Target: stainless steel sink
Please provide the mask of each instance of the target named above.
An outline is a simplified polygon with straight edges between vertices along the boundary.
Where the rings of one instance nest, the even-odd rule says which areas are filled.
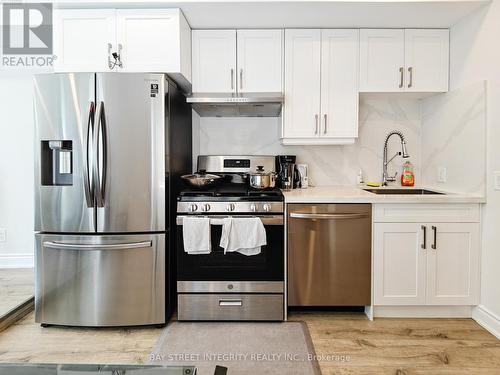
[[[444,195],[444,193],[434,191],[425,189],[408,189],[388,188],[378,188],[374,189],[362,189],[371,193],[383,195]]]

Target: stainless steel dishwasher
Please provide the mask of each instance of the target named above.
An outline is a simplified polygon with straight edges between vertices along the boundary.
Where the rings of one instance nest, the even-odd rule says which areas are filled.
[[[288,269],[288,306],[365,306],[371,304],[371,204],[289,204],[287,221]]]

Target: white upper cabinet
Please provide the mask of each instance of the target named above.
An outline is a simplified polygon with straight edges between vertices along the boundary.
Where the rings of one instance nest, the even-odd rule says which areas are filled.
[[[449,60],[449,31],[442,29],[362,29],[360,39],[360,92],[444,92],[448,90]]]
[[[101,72],[111,71],[124,72],[148,72],[169,73],[182,86],[189,86],[191,78],[191,30],[181,11],[177,9],[75,9],[55,10],[54,23],[55,56],[55,71],[66,72],[96,71]],[[114,63],[113,53],[119,55],[122,65]]]
[[[193,92],[206,93],[226,93],[231,92],[236,93],[236,30],[192,30],[192,78]]]
[[[56,9],[54,12],[54,52],[57,57],[54,61],[54,70],[60,72],[82,72],[109,71],[108,62],[109,53],[116,47],[116,24],[115,11],[110,9],[88,10],[73,9],[69,10],[62,10]]]
[[[364,29],[360,31],[360,92],[391,92],[404,90],[404,30],[392,29]]]
[[[282,92],[282,78],[283,30],[196,30],[192,32],[193,74],[193,92],[204,93],[237,93],[260,92]]]
[[[341,29],[337,30],[322,30],[321,75],[321,118],[322,122],[321,133],[323,137],[345,138],[350,139],[357,137],[358,133],[358,109],[359,97],[358,90],[359,44],[359,30]]]
[[[406,82],[406,91],[421,92],[444,92],[448,91],[449,59],[449,30],[444,29],[438,30],[414,29],[407,29],[405,32],[405,50]]]
[[[353,143],[357,136],[358,122],[358,92],[359,30],[350,30],[286,29],[285,34],[285,98],[282,143],[291,145],[324,144],[340,144]]]
[[[283,30],[237,30],[237,45],[238,91],[242,93],[247,92],[282,92],[282,69],[283,59],[282,54],[283,34]]]
[[[321,30],[315,29],[293,29],[285,31],[285,91],[283,137],[283,143],[300,142],[310,138],[319,138],[320,104],[321,76]]]
[[[181,72],[190,82],[191,78],[191,58],[190,54],[191,44],[191,32],[188,24],[178,9],[147,9],[143,10],[127,9],[125,10],[117,10],[117,38],[118,48],[122,47],[120,53],[123,64],[123,71],[132,72]]]

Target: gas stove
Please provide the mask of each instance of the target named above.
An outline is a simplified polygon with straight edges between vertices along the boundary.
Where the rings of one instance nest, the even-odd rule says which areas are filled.
[[[284,278],[285,261],[284,250],[284,197],[280,189],[276,188],[261,190],[252,189],[248,184],[248,173],[255,171],[258,166],[263,166],[266,171],[275,171],[275,158],[271,156],[198,156],[198,170],[206,170],[206,174],[215,174],[224,176],[215,187],[200,189],[185,188],[178,197],[176,223],[178,315],[178,320],[221,320],[280,321],[284,319],[286,302],[284,296],[285,285]],[[226,252],[219,246],[222,234],[223,219],[229,217],[250,217],[259,217],[266,231],[266,243],[258,255],[248,256],[233,252]],[[184,251],[184,220],[190,216],[202,216],[210,219],[211,251],[206,254],[189,254]]]

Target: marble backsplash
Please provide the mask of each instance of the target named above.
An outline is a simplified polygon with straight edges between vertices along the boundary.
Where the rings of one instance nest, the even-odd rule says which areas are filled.
[[[481,195],[485,196],[486,183],[486,82],[482,81],[444,94],[422,100],[422,173],[424,184],[431,187],[448,191]],[[438,182],[438,170],[446,167],[446,182]]]
[[[399,130],[406,136],[410,160],[415,166],[416,184],[421,183],[421,105],[419,100],[386,97],[384,98],[362,98],[360,102],[359,125],[359,137],[355,144],[340,146],[282,146],[279,139],[281,119],[275,118],[201,118],[193,111],[193,139],[194,157],[200,154],[236,154],[267,155],[289,154],[297,155],[298,162],[308,164],[310,181],[312,186],[331,185],[355,185],[359,169],[363,170],[366,181],[380,181],[382,167],[383,145],[385,137],[390,130]],[[389,171],[392,175],[397,171],[399,177],[404,160],[397,156],[390,165]],[[399,138],[395,136],[390,139],[389,150],[389,158],[401,149]]]

